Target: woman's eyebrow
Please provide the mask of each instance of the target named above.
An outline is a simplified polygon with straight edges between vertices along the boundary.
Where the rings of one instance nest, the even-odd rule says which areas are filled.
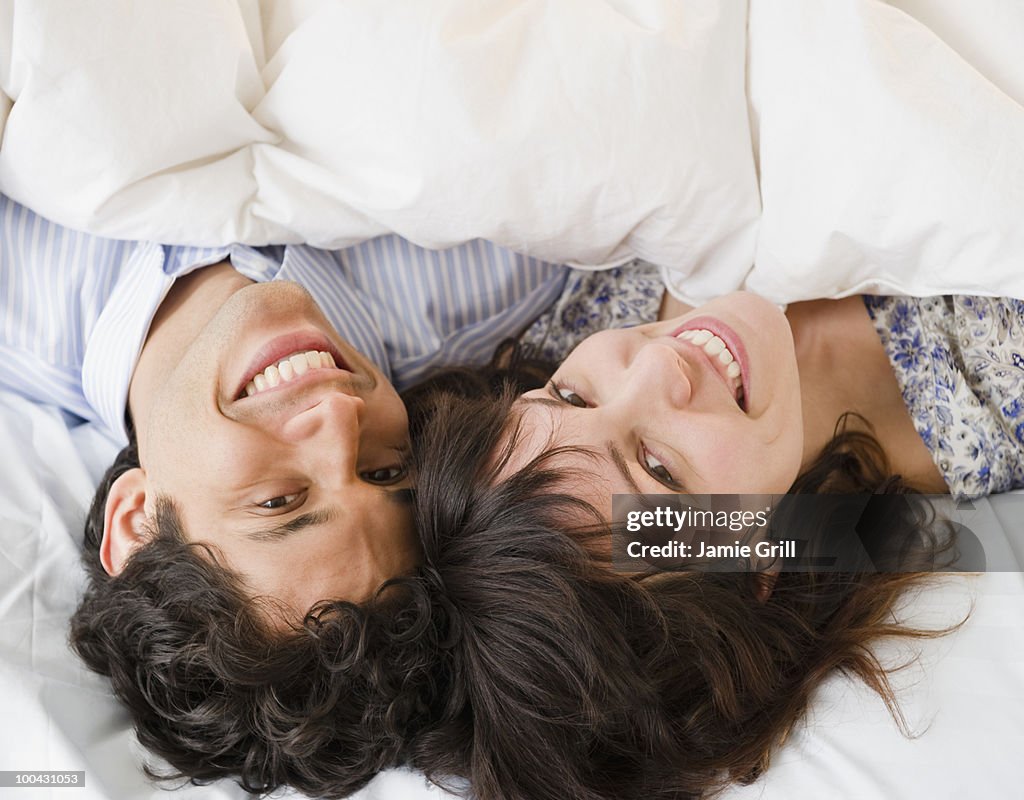
[[[557,400],[552,398],[540,397],[534,397],[520,396],[516,402],[522,402],[538,404],[562,410],[574,407],[563,401]]]
[[[621,451],[612,441],[607,441],[606,446],[610,458],[623,477],[633,494],[647,494],[636,482]]]
[[[636,481],[629,468],[628,463],[620,449],[611,441],[607,441],[605,445],[610,459],[622,476],[632,494],[647,494]],[[563,411],[574,408],[565,402],[550,398],[521,396],[517,401],[538,404]]]

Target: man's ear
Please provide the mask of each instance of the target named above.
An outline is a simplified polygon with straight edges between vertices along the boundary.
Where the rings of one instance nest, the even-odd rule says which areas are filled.
[[[146,505],[146,493],[147,485],[145,473],[141,468],[132,468],[120,475],[112,484],[106,502],[103,534],[99,553],[102,566],[109,576],[119,575],[129,557],[137,547],[145,542],[148,536],[148,517]]]

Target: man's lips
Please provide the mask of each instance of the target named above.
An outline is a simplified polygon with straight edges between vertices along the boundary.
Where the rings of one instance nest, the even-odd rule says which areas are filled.
[[[275,366],[293,354],[309,351],[326,352],[333,358],[335,365],[334,369],[320,368],[309,369],[305,374],[297,375],[275,387],[263,389],[259,394],[265,394],[279,388],[285,388],[317,377],[314,373],[328,373],[340,371],[351,373],[352,370],[333,343],[320,331],[300,331],[278,336],[261,346],[252,357],[236,386],[232,400],[243,400],[247,398],[246,386],[270,367]]]
[[[283,422],[301,412],[316,405],[329,395],[340,394],[355,398],[365,397],[366,379],[346,371],[334,369],[312,370],[301,376],[248,397],[242,397],[237,404],[237,411],[262,415],[263,419],[277,418]]]

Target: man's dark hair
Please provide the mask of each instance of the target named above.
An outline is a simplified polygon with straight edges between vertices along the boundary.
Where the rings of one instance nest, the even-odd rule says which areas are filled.
[[[86,523],[84,556],[89,585],[71,623],[70,643],[91,669],[110,678],[115,694],[130,710],[140,742],[171,765],[171,770],[145,765],[150,777],[204,783],[233,776],[246,791],[264,793],[286,784],[314,797],[343,797],[360,788],[379,771],[403,762],[407,740],[419,727],[425,698],[433,695],[434,616],[427,576],[394,579],[365,604],[325,600],[283,631],[269,624],[263,608],[242,589],[239,577],[219,561],[215,550],[186,540],[172,501],[160,498],[150,539],[134,552],[119,575],[108,577],[99,561],[106,498],[116,477],[140,463],[134,442],[120,453],[95,495]]]

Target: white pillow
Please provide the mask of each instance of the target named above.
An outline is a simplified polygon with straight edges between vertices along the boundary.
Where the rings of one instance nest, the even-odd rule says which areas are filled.
[[[417,0],[349,0],[345,3],[184,0],[123,4],[96,1],[38,3],[0,9],[0,41],[13,41],[10,61],[0,65],[0,86],[14,101],[0,150],[0,189],[51,219],[107,235],[196,244],[294,242],[337,248],[390,230],[424,246],[440,247],[480,236],[548,260],[597,265],[617,263],[637,255],[693,275],[692,289],[725,277],[738,284],[753,259],[759,205],[744,90],[746,11],[744,3],[709,0]]]
[[[924,25],[890,5],[864,0],[789,0],[783,3],[752,0],[750,7],[750,98],[758,148],[763,209],[755,267],[744,285],[778,302],[865,292],[926,295],[953,292],[1024,297],[1024,108]],[[1024,6],[1002,3],[1003,27],[1013,22],[1024,32]],[[984,65],[993,77],[1007,73],[1002,61]],[[958,4],[962,14],[975,14],[974,5]],[[960,47],[965,54],[977,50],[977,44]],[[1024,62],[1018,47],[1018,73]]]

